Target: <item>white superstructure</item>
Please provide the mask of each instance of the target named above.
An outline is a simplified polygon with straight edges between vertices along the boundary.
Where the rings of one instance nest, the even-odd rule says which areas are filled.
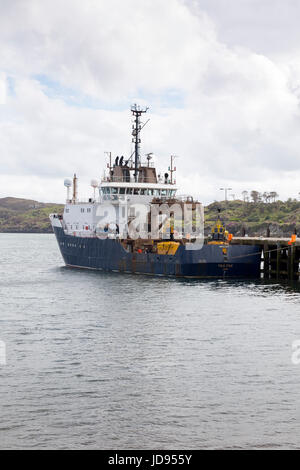
[[[78,181],[75,173],[72,184],[67,178],[65,182],[68,194],[63,216],[57,221],[53,215],[51,222],[61,224],[66,234],[83,237],[115,237],[126,232],[129,222],[135,215],[138,206],[149,208],[154,199],[162,201],[175,199],[177,189],[172,175],[176,169],[173,165],[174,156],[171,157],[171,164],[167,173],[157,175],[155,165],[151,162],[152,154],[148,154],[146,163],[142,163],[139,152],[140,146],[140,132],[143,127],[140,122],[140,116],[148,110],[142,110],[135,105],[131,110],[134,116],[134,121],[132,134],[135,151],[127,160],[124,156],[116,156],[113,163],[111,153],[109,153],[109,162],[100,184],[95,180],[91,180],[91,185],[94,190],[94,196],[86,201],[78,200]],[[70,191],[72,185],[72,197],[70,200]],[[98,197],[95,196],[98,188]]]

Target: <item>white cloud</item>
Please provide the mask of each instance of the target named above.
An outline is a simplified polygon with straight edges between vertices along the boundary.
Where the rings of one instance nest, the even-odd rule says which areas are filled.
[[[220,41],[231,47],[240,46],[259,54],[275,57],[279,54],[294,52],[299,50],[300,34],[299,24],[300,10],[300,2],[296,0],[188,0],[184,0],[187,5],[191,8],[196,15],[205,11],[214,23]]]
[[[3,104],[5,104],[6,100],[6,76],[3,72],[1,73],[0,74],[0,105]]]
[[[206,63],[207,51],[215,40],[213,27],[206,17],[196,18],[179,0],[170,0],[166,2],[159,0],[127,0],[126,2],[118,0],[103,1],[57,0],[43,2],[32,0],[27,2],[7,2],[0,20],[1,55],[3,66],[15,70],[20,74],[27,73],[45,73],[68,86],[79,88],[85,93],[92,94],[107,100],[120,100],[126,95],[144,89],[154,92],[162,88],[186,88],[195,81],[195,63],[197,63],[197,76]]]
[[[142,0],[85,1],[26,1],[3,2],[3,13],[0,19],[0,50],[3,73],[12,80],[5,105],[0,107],[0,159],[1,167],[0,196],[15,195],[57,201],[64,199],[63,178],[77,171],[86,189],[91,177],[100,177],[104,163],[103,151],[110,150],[115,154],[131,154],[129,106],[134,100],[151,106],[151,122],[144,130],[143,152],[154,151],[162,165],[167,166],[169,154],[179,154],[177,179],[183,186],[182,191],[195,193],[206,202],[220,197],[219,187],[229,185],[237,196],[243,189],[276,190],[283,197],[296,196],[298,192],[298,178],[300,174],[299,105],[300,66],[296,54],[259,54],[237,42],[224,44],[220,39],[221,13],[214,15],[206,2]],[[90,97],[79,106],[70,105],[71,93]],[[300,38],[292,47],[299,47]]]

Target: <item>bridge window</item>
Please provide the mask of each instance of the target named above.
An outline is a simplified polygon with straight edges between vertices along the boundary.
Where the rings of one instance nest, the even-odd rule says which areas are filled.
[[[149,196],[153,196],[154,194],[154,190],[152,189],[148,189],[147,191]]]
[[[147,191],[146,189],[141,189],[140,192],[141,195],[145,195]]]
[[[85,212],[84,208],[81,208],[81,213],[84,213]]]
[[[113,187],[112,189],[111,187],[111,194],[118,194],[118,188]]]
[[[127,188],[127,194],[130,194],[131,196],[133,189],[131,188]]]
[[[139,195],[139,191],[141,191],[137,188],[134,188],[134,195]]]
[[[162,189],[161,192],[161,196],[167,196],[167,190],[166,189]]]
[[[103,199],[105,200],[110,199],[110,188],[108,187],[103,187],[102,189]]]
[[[120,194],[125,194],[125,192],[126,188],[120,188],[119,190]]]

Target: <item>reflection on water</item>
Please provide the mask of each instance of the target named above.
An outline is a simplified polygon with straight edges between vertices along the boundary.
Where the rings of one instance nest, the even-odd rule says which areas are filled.
[[[300,294],[298,284],[280,283],[273,281],[213,281],[181,280],[68,269],[63,266],[54,237],[50,235],[30,235],[0,234],[1,271],[0,278],[1,313],[0,318],[0,339],[6,343],[7,366],[0,366],[0,448],[161,448],[195,448],[300,447],[299,409],[300,368],[291,363],[292,342],[300,337]]]

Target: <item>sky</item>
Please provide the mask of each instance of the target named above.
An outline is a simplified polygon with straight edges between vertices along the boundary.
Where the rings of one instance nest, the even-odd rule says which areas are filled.
[[[169,164],[170,155],[176,155],[176,181],[182,194],[191,194],[206,203],[224,198],[222,187],[233,188],[227,192],[230,198],[242,198],[242,191],[276,191],[281,199],[298,198],[300,190],[300,32],[300,0],[89,0],[0,0],[0,197],[12,196],[28,198],[46,202],[63,202],[66,196],[63,181],[75,172],[79,178],[79,194],[84,199],[92,194],[91,179],[101,179],[106,163],[105,151],[111,151],[113,155],[130,155],[132,150],[130,106],[134,103],[150,107],[147,116],[150,120],[142,134],[142,155],[153,151],[157,165],[164,173]]]

